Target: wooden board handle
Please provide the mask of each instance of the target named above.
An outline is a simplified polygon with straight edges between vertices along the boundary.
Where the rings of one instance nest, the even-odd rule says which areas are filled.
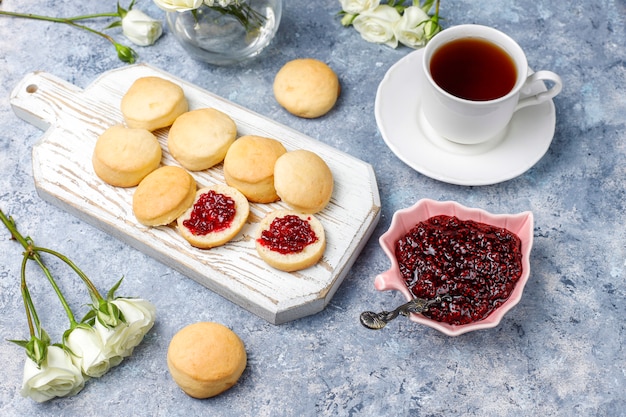
[[[112,118],[103,116],[103,112],[98,111],[98,102],[89,98],[85,91],[62,79],[44,72],[38,71],[27,74],[12,91],[10,101],[16,115],[22,119],[44,131],[48,130],[52,126],[72,126],[76,128],[83,128],[93,131],[94,125],[99,127],[100,132],[113,123]]]

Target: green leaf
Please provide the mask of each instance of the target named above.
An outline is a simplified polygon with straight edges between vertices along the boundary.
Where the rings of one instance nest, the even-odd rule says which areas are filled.
[[[12,343],[14,343],[26,349],[29,342],[30,341],[24,340],[15,340],[9,339],[8,341]]]
[[[31,338],[26,344],[25,347],[27,355],[39,368],[42,362],[46,359],[47,350],[50,345],[50,339],[47,333],[42,329],[40,338],[33,336]]]
[[[127,10],[121,7],[119,2],[118,0],[117,7],[117,11],[118,15],[122,18],[127,14]],[[131,5],[132,7],[132,4]]]
[[[117,290],[121,284],[124,278],[123,276],[119,281],[117,281],[115,285],[111,288],[107,294],[107,300],[114,300],[115,298],[115,296],[114,295]]]
[[[121,310],[114,304],[108,300],[100,300],[96,314],[97,316],[97,320],[103,325],[108,328],[113,328],[118,326],[121,322],[125,322],[125,318]]]
[[[105,30],[117,27],[121,27],[122,26],[122,22],[120,21],[116,21],[114,22],[113,22],[104,28]]]

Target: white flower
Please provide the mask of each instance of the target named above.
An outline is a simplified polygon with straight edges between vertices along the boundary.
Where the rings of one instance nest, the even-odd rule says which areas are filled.
[[[153,19],[141,11],[139,10],[133,9],[128,11],[122,20],[122,24],[123,34],[132,42],[137,45],[144,46],[153,45],[162,33],[162,23],[158,20]]]
[[[381,0],[339,0],[341,4],[342,10],[347,13],[354,15],[359,14],[365,11],[373,9],[379,6]]]
[[[203,4],[203,0],[154,0],[155,4],[160,8],[168,12],[172,11],[183,12],[199,8]]]
[[[80,370],[73,364],[69,354],[63,349],[57,346],[48,346],[46,358],[41,364],[40,369],[31,359],[27,359],[24,368],[23,384],[20,392],[22,396],[29,397],[38,402],[44,402],[56,397],[70,396],[76,394],[81,391],[84,386],[84,378]]]
[[[358,15],[353,21],[353,25],[357,31],[361,34],[362,38],[369,42],[375,43],[384,44],[393,48],[397,47],[398,41],[394,33],[394,27],[401,17],[396,9],[388,5],[380,5],[374,9],[366,11]]]
[[[67,337],[65,344],[70,350],[73,363],[86,375],[92,377],[99,377],[103,375],[110,369],[111,365],[108,357],[104,356],[104,347],[100,335],[91,327],[84,327],[81,325],[72,330]]]
[[[426,27],[426,21],[430,21],[430,17],[419,7],[415,6],[410,6],[404,10],[403,14],[399,21],[396,24],[394,28],[395,37],[403,44],[413,48],[417,48],[425,45],[429,39],[426,35],[425,31]]]
[[[103,342],[104,348],[104,355],[108,357],[112,364],[117,364],[124,358],[132,354],[133,349],[140,343],[147,332],[151,329],[154,324],[156,313],[155,307],[145,299],[117,298],[110,302],[114,304],[120,309],[124,317],[125,322],[121,322],[115,327],[109,328],[101,324],[100,321],[96,320],[94,327],[99,334]]]

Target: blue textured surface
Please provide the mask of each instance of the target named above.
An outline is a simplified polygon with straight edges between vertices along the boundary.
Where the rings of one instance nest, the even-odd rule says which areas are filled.
[[[481,23],[506,31],[523,46],[533,69],[550,69],[562,75],[565,90],[556,98],[557,124],[554,140],[547,154],[529,172],[505,183],[482,187],[453,186],[424,177],[399,161],[382,141],[374,119],[375,90],[389,67],[412,50],[402,47],[395,50],[364,42],[354,30],[342,28],[337,17],[338,1],[287,0],[279,33],[270,47],[255,62],[223,69],[198,62],[186,56],[167,31],[154,47],[137,47],[141,60],[373,164],[382,199],[382,216],[377,229],[328,307],[317,315],[278,326],[271,325],[110,236],[43,201],[36,194],[31,172],[31,148],[44,133],[15,116],[9,104],[10,91],[26,73],[40,69],[84,88],[103,72],[121,66],[108,42],[64,25],[0,17],[0,208],[17,219],[20,230],[40,244],[68,254],[103,289],[125,276],[120,295],[148,297],[158,307],[157,323],[133,356],[98,380],[91,380],[78,396],[39,405],[19,395],[24,357],[23,350],[5,339],[28,338],[19,289],[21,247],[0,230],[0,364],[3,376],[0,386],[0,415],[160,416],[207,415],[307,416],[311,415],[526,416],[626,416],[626,272],[626,98],[626,6],[623,0],[557,2],[548,0],[442,1],[444,24]],[[403,301],[399,293],[378,293],[373,287],[373,277],[389,265],[376,240],[389,226],[393,212],[424,197],[454,201],[496,212],[534,211],[535,239],[531,275],[523,298],[497,328],[450,338],[400,318],[378,333],[363,329],[357,320],[360,311],[390,309]],[[182,326],[200,320],[220,321],[242,337],[250,358],[240,383],[220,397],[202,401],[189,398],[170,379],[165,359],[169,339]],[[286,61],[303,56],[327,61],[342,81],[342,94],[335,109],[322,119],[306,120],[289,115],[274,100],[271,87],[274,75]],[[7,10],[62,16],[115,10],[115,2],[4,0],[0,7]],[[32,288],[47,330],[58,340],[68,322],[43,280],[32,280]],[[62,285],[73,303],[87,302],[79,287],[63,278]],[[149,0],[139,0],[137,6],[154,17],[165,17]],[[117,29],[109,32],[122,41]]]

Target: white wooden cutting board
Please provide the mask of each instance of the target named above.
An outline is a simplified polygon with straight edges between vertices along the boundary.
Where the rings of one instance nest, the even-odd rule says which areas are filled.
[[[319,312],[328,304],[377,224],[380,214],[380,200],[374,172],[370,165],[351,156],[148,65],[139,64],[124,67],[103,74],[84,90],[50,74],[37,72],[26,75],[13,91],[10,100],[16,115],[46,132],[32,150],[33,175],[37,192],[41,197],[169,266],[240,306],[274,324],[279,324]],[[135,188],[116,188],[101,181],[92,170],[91,158],[97,137],[110,126],[124,121],[119,107],[123,94],[137,78],[152,75],[159,76],[177,82],[184,90],[191,109],[213,107],[226,113],[237,123],[239,135],[252,134],[279,139],[288,150],[307,149],[315,152],[326,161],[334,175],[335,187],[330,204],[317,216],[324,225],[327,236],[327,248],[322,259],[316,266],[293,273],[281,272],[266,265],[257,255],[254,245],[253,232],[266,213],[277,208],[287,208],[283,203],[252,204],[249,222],[234,240],[221,247],[205,250],[193,248],[178,233],[173,225],[151,228],[139,224],[132,213],[132,196]],[[192,173],[199,187],[224,182],[221,164],[206,171]],[[162,165],[178,165],[166,150],[167,128],[155,132],[163,149]],[[173,287],[164,282],[162,291],[172,291]]]

